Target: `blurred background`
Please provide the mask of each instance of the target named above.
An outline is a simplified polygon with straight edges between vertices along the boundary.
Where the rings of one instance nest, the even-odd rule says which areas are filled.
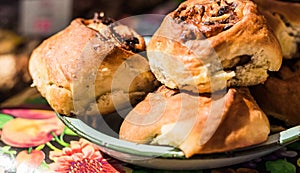
[[[58,31],[68,25],[71,20],[78,17],[87,18],[92,18],[95,12],[104,12],[106,16],[113,18],[117,20],[133,15],[148,14],[165,14],[175,8],[182,0],[106,0],[0,0],[0,29],[8,29],[27,36],[39,37],[48,35]]]
[[[0,103],[17,94],[25,88],[29,87],[31,83],[31,78],[28,72],[28,61],[32,51],[41,41],[66,27],[75,18],[92,18],[95,12],[104,12],[105,16],[113,18],[117,20],[136,15],[149,14],[166,14],[175,9],[182,0],[96,0],[0,0],[0,85]]]

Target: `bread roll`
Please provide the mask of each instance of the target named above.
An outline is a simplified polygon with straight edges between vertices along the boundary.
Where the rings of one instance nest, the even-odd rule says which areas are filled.
[[[162,86],[155,93],[151,93],[147,95],[146,99],[139,103],[127,116],[121,126],[119,134],[121,139],[139,143],[147,143],[163,145],[169,145],[180,148],[188,158],[196,154],[203,154],[229,151],[235,149],[249,146],[260,143],[266,140],[270,131],[268,119],[258,106],[250,94],[248,88],[230,89],[226,94],[218,93],[211,95],[196,95],[175,91]]]
[[[296,58],[300,58],[300,1],[293,1],[271,0],[253,0],[258,5],[259,9],[266,18],[268,23],[274,32],[280,43],[282,49],[283,57],[287,59]]]
[[[269,25],[271,27],[279,41],[281,46],[284,60],[279,71],[271,73],[271,75],[264,84],[261,84],[250,88],[253,96],[261,108],[263,110],[270,116],[283,121],[288,126],[296,125],[300,124],[300,111],[299,107],[300,101],[300,91],[299,87],[300,83],[300,61],[298,60],[300,57],[300,3],[296,1],[265,0],[253,0],[258,5],[259,9],[266,18]]]
[[[61,31],[47,39],[36,48],[31,55],[29,67],[30,73],[33,79],[33,84],[47,100],[53,109],[59,113],[67,115],[78,114],[84,115],[103,114],[108,114],[122,108],[130,106],[143,99],[147,92],[154,90],[158,83],[150,70],[148,62],[144,57],[137,53],[145,50],[145,44],[143,38],[131,28],[113,21],[112,19],[106,18],[102,15],[95,15],[95,18],[87,20],[79,18],[73,20],[70,25]]]
[[[282,53],[278,41],[267,25],[266,21],[262,15],[258,12],[257,7],[252,1],[246,0],[190,0],[181,3],[177,9],[167,15],[151,39],[147,48],[147,54],[149,59],[150,67],[152,71],[160,82],[173,89],[182,89],[200,93],[213,92],[231,86],[249,86],[263,83],[268,77],[267,71],[276,71],[280,68],[282,60]]]

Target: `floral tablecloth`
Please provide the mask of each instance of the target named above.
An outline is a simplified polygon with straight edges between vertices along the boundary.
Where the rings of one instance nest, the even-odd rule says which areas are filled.
[[[218,168],[210,170],[181,171],[167,170],[158,170],[140,167],[121,162],[110,157],[101,152],[97,146],[82,138],[67,127],[57,118],[55,112],[50,108],[45,100],[34,89],[30,88],[29,89],[1,104],[0,115],[0,134],[1,138],[0,145],[0,173],[19,172],[17,173],[50,172],[90,173],[103,172],[111,173],[120,172],[131,172],[135,173],[158,172],[180,172],[215,173],[255,173],[259,172],[282,173],[295,173],[300,171],[300,142],[296,142],[290,145],[269,155],[253,160],[249,162],[222,168]]]

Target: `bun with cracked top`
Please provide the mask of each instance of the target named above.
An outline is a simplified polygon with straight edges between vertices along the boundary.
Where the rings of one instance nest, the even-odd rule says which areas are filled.
[[[33,79],[33,84],[46,99],[54,110],[59,113],[67,115],[78,114],[85,115],[100,114],[108,114],[125,107],[133,105],[144,98],[145,95],[156,87],[158,83],[150,70],[148,62],[145,58],[137,53],[145,50],[145,44],[143,38],[130,27],[120,24],[109,18],[105,18],[101,12],[100,15],[96,14],[94,19],[84,19],[78,18],[72,21],[71,24],[61,31],[42,42],[33,52],[30,59],[29,66],[30,73]]]

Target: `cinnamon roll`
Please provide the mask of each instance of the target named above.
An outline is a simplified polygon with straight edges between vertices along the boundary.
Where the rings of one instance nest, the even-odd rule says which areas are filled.
[[[280,68],[282,60],[282,53],[278,41],[268,26],[265,19],[258,11],[257,7],[252,1],[246,0],[189,0],[180,4],[178,8],[167,15],[151,39],[147,48],[147,53],[151,69],[159,81],[171,88],[187,90],[201,93],[212,92],[232,86],[250,86],[262,83],[268,78],[268,71],[276,71]]]

